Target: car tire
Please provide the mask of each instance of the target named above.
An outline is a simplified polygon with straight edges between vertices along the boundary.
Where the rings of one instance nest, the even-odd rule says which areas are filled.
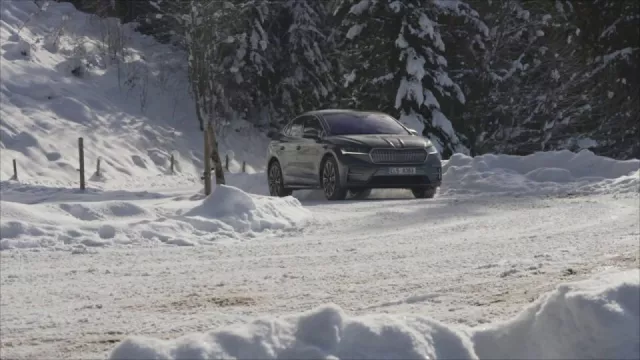
[[[334,157],[329,157],[322,163],[321,180],[321,186],[327,200],[344,200],[347,195],[348,189],[342,187],[340,183],[340,175],[338,165]]]
[[[364,189],[350,190],[351,196],[350,198],[354,200],[362,200],[368,198],[371,194],[373,189],[367,188]]]
[[[413,194],[415,198],[421,199],[430,198],[434,198],[437,190],[437,188],[415,188],[410,190]]]
[[[284,185],[282,171],[280,165],[278,161],[272,161],[269,166],[268,173],[268,180],[269,192],[271,196],[283,197],[292,195],[292,190],[285,188]]]

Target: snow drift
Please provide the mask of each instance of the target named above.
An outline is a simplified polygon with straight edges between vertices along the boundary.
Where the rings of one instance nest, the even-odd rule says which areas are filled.
[[[626,272],[611,273],[580,282],[561,285],[554,291],[538,300],[513,320],[480,328],[458,329],[418,315],[365,315],[353,317],[347,315],[336,305],[327,305],[306,313],[279,318],[261,318],[247,324],[231,326],[201,334],[193,334],[169,341],[140,337],[128,337],[111,352],[110,360],[137,359],[203,359],[226,358],[251,359],[261,358],[278,359],[286,358],[307,359],[351,358],[366,359],[429,359],[572,358],[600,358],[637,359],[640,355],[640,313],[638,309],[640,298],[640,274],[637,269]]]
[[[263,231],[269,229],[283,229],[302,222],[310,216],[309,210],[303,208],[300,202],[292,197],[279,198],[250,195],[237,188],[220,184],[212,194],[195,207],[184,214],[184,216],[211,219],[218,219],[233,227],[235,231]]]
[[[99,201],[61,201],[51,198],[36,204],[3,201],[0,210],[0,250],[19,248],[43,248],[78,251],[84,248],[123,245],[155,246],[165,244],[186,246],[211,243],[219,240],[252,238],[259,234],[304,226],[312,215],[294,198],[273,198],[248,194],[234,187],[221,185],[216,187],[210,196],[203,199],[197,194],[187,198],[163,196],[131,200],[131,193],[128,200],[118,198],[113,194],[103,193],[100,200],[100,193],[93,194]],[[67,196],[74,194],[62,193]]]
[[[497,193],[508,195],[554,195],[570,193],[581,194],[595,194],[636,193],[640,192],[640,159],[622,161],[599,156],[588,150],[582,150],[579,154],[564,149],[563,151],[541,152],[526,156],[498,155],[490,154],[474,157],[457,154],[453,155],[443,168],[443,186],[439,192],[443,195]]]
[[[495,359],[588,359],[638,359],[640,355],[640,273],[637,268],[626,272],[601,274],[590,280],[577,283],[563,284],[511,321],[475,331],[472,336],[476,352],[480,358]]]

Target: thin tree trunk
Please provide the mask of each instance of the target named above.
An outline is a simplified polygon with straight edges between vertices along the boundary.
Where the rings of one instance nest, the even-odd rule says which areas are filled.
[[[218,147],[217,137],[214,129],[210,121],[208,128],[210,138],[211,146],[211,158],[214,164],[215,169],[215,173],[216,183],[218,185],[222,184],[226,184],[225,179],[223,166],[219,152]]]

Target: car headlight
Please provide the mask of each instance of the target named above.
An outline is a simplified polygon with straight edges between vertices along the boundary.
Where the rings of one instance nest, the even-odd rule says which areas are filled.
[[[438,152],[436,148],[432,145],[430,145],[425,148],[428,154],[438,154]]]
[[[366,148],[354,146],[345,146],[340,148],[340,152],[344,155],[349,155],[349,154],[353,155],[356,154],[360,155],[364,155],[369,153],[369,150]]]

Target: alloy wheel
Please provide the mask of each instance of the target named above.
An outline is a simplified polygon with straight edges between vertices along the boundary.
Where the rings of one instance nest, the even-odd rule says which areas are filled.
[[[282,176],[279,165],[275,163],[270,166],[269,172],[269,189],[272,196],[276,196],[280,195],[280,190],[282,186]]]
[[[331,161],[327,161],[324,166],[323,175],[323,187],[325,194],[328,198],[332,197],[335,191],[336,185],[336,174],[334,165]]]

